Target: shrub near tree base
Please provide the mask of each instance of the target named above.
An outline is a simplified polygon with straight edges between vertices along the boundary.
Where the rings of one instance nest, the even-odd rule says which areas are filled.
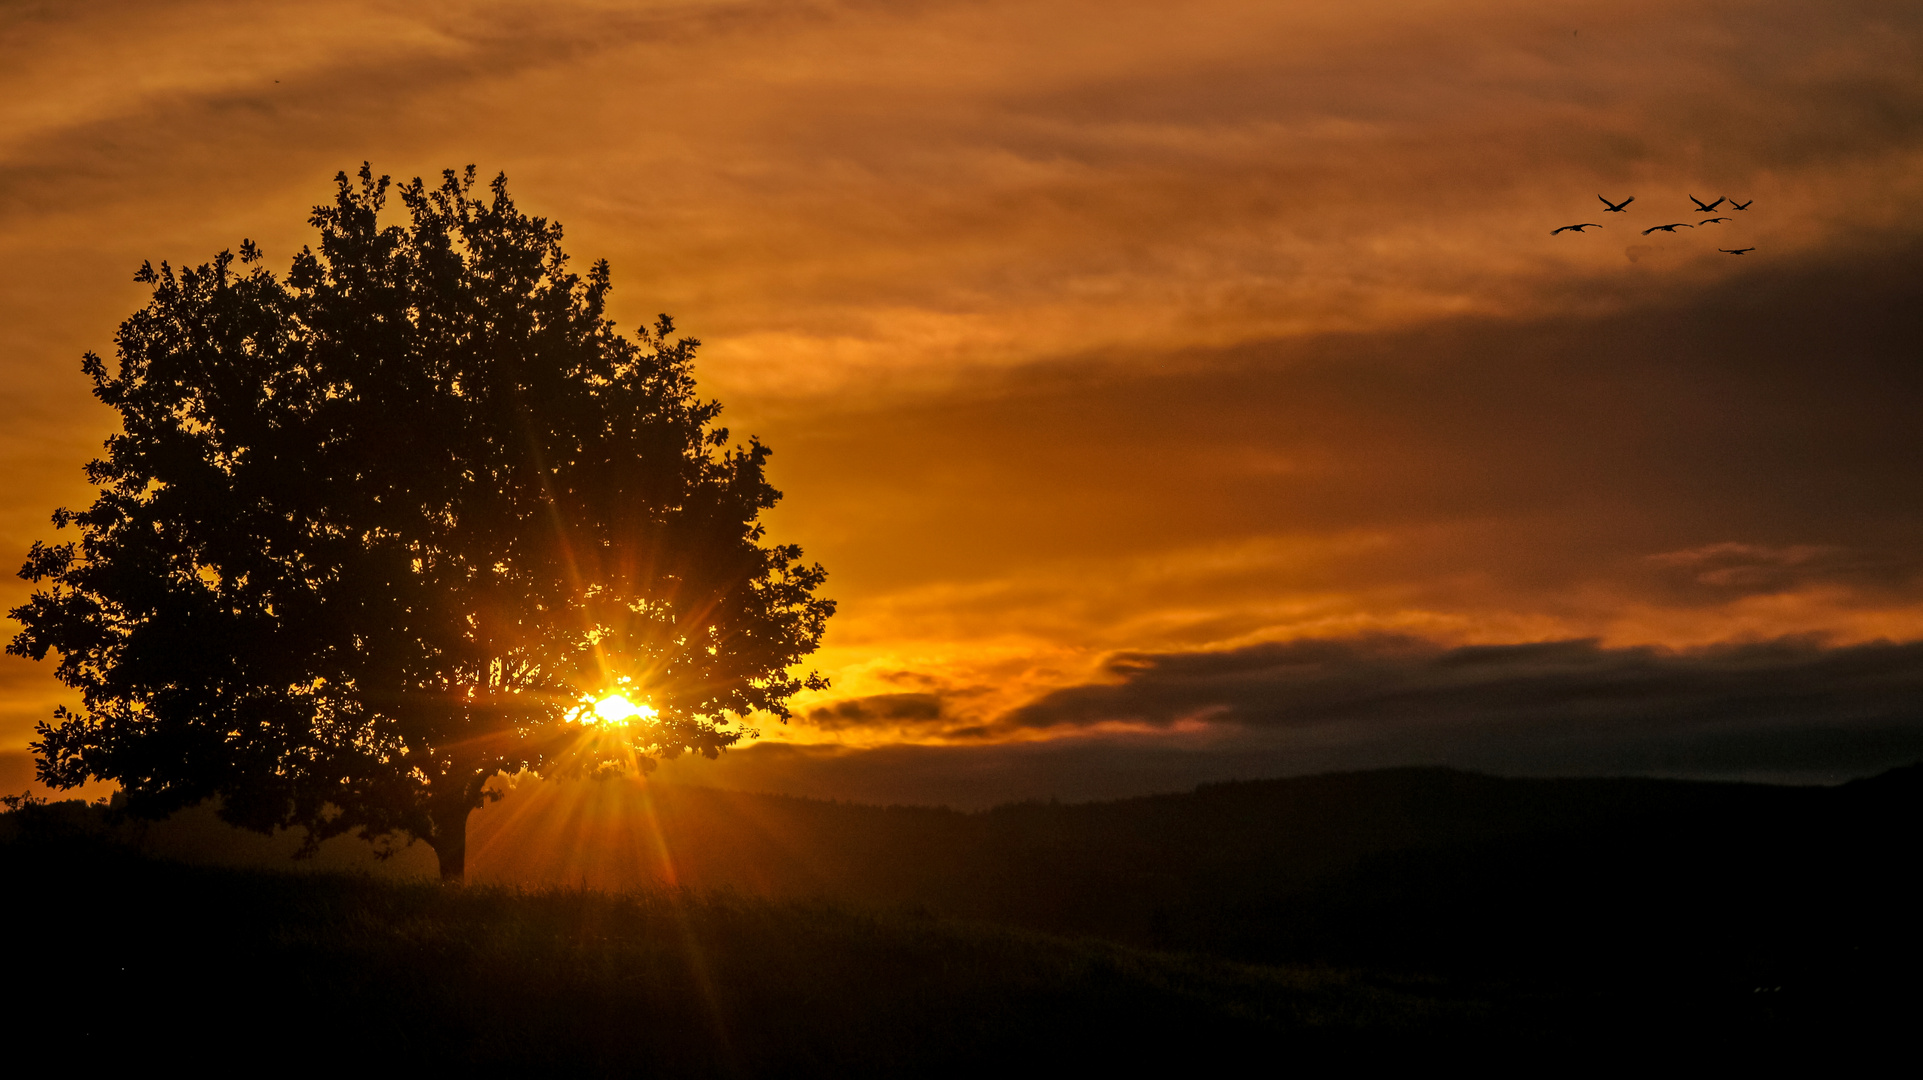
[[[131,811],[156,816],[217,796],[226,819],[256,830],[304,826],[311,844],[342,832],[428,841],[446,878],[463,876],[467,818],[496,772],[646,768],[654,755],[715,754],[742,738],[757,711],[785,720],[791,694],[826,682],[789,673],[817,644],[834,604],[815,595],[826,574],[792,546],[767,545],[757,516],[781,497],[765,479],[766,446],[731,444],[716,403],[698,400],[691,371],[697,341],[675,338],[668,318],[628,339],[603,315],[611,281],[605,261],[581,277],[569,271],[559,225],[518,212],[501,177],[478,199],[473,167],[430,188],[417,179],[399,189],[407,224],[379,226],[389,182],[365,168],[311,217],[322,237],[277,280],[251,241],[194,270],[141,268],[152,300],[119,328],[117,370],[90,353],[83,367],[124,427],[87,471],[101,494],[88,510],[55,512],[56,527],[79,529],[79,542],[35,544],[21,575],[45,587],[11,614],[24,625],[8,651],[37,659],[59,653],[58,675],[84,702],[39,727],[39,776],[56,787],[116,780]],[[594,696],[620,686],[650,709],[621,727],[581,723]]]

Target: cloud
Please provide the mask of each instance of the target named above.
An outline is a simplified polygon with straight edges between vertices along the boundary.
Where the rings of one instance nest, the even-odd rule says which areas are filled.
[[[1708,9],[1644,2],[1529,3],[1286,5],[1251,0],[896,3],[318,3],[298,8],[185,1],[41,6],[1,29],[0,242],[0,366],[14,423],[0,433],[0,544],[19,555],[55,506],[85,501],[78,471],[108,424],[73,365],[143,299],[126,278],[141,259],[200,260],[251,235],[283,266],[334,171],[365,160],[402,176],[472,162],[508,171],[524,208],[564,220],[577,258],[611,257],[624,324],[667,310],[709,343],[699,373],[737,431],[767,437],[785,503],[773,531],[825,561],[842,606],[822,661],[844,694],[803,703],[834,734],[980,735],[1025,699],[1092,680],[1101,656],[1226,650],[1274,638],[1394,631],[1458,643],[1597,636],[1612,646],[1824,631],[1848,640],[1923,634],[1917,424],[1923,158],[1923,13],[1897,0]],[[1758,199],[1753,209],[1627,261],[1623,247],[1687,191]],[[0,685],[20,705],[0,727],[16,745],[52,689],[38,676]],[[1597,192],[1639,200],[1588,238],[1546,230],[1599,212]],[[923,686],[864,673],[929,671]]]
[[[1293,737],[1323,756],[1340,749],[1352,760],[1473,763],[1509,771],[1620,769],[1711,774],[1822,769],[1847,758],[1858,767],[1887,767],[1923,753],[1923,642],[1876,642],[1839,647],[1808,639],[1786,639],[1679,650],[1656,647],[1609,648],[1590,640],[1448,647],[1418,638],[1377,636],[1332,640],[1301,640],[1193,653],[1117,655],[1107,664],[1111,682],[1060,689],[1006,715],[1004,725],[1034,729],[1073,729],[1120,722],[1167,729],[1186,721]]]
[[[502,168],[614,262],[640,318],[667,304],[714,343],[739,386],[807,394],[868,386],[877,370],[913,375],[1037,361],[1087,348],[1218,346],[1317,329],[1398,326],[1462,310],[1507,313],[1559,307],[1577,286],[1613,286],[1624,268],[1607,238],[1548,240],[1539,220],[1593,211],[1596,184],[1633,186],[1649,208],[1693,183],[1763,195],[1741,224],[1780,255],[1854,243],[1854,230],[1912,227],[1923,81],[1911,63],[1920,27],[1912,8],[1892,2],[1748,5],[1739,18],[1660,6],[1583,3],[1559,12],[1582,36],[1546,26],[1534,4],[1372,4],[1369,15],[1236,0],[1205,0],[1173,18],[1163,4],[473,3],[421,8],[358,1],[273,11],[235,4],[89,5],[23,32],[0,126],[0,190],[16,218],[127,215],[109,235],[179,236],[182,203],[196,226],[219,224],[290,241],[299,207],[330,173],[367,157],[402,174],[475,161]],[[1688,240],[1677,274],[1692,280],[1734,271]]]
[[[1276,609],[1343,595],[1374,611],[1533,611],[1563,621],[1570,636],[1616,633],[1611,621],[1631,602],[1695,608],[1770,592],[1824,593],[1868,606],[1917,604],[1923,527],[1912,493],[1923,479],[1923,438],[1909,405],[1923,395],[1914,342],[1923,338],[1923,247],[1867,257],[1758,266],[1739,279],[1669,293],[1618,312],[1524,320],[1465,317],[1404,330],[1272,340],[1227,349],[1084,359],[984,378],[945,394],[868,409],[832,405],[781,415],[765,425],[792,501],[780,512],[859,599],[887,600],[892,634],[949,619],[984,635],[1075,627],[1099,648],[1125,648],[1155,613],[1235,615],[1223,637],[1259,633]],[[1710,639],[1754,631],[1732,626]]]
[[[933,693],[896,693],[845,699],[828,706],[814,708],[807,714],[809,722],[819,729],[833,731],[854,727],[881,724],[898,724],[933,721],[942,718],[943,702],[941,695]]]

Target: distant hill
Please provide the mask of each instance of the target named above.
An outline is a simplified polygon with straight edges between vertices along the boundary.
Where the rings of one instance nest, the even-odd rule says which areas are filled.
[[[1757,926],[1819,913],[1862,928],[1916,900],[1913,864],[1923,817],[1923,767],[1911,767],[1832,789],[1632,779],[1505,779],[1442,769],[1405,769],[1204,786],[1191,793],[1072,805],[1018,804],[976,813],[905,807],[884,808],[679,787],[605,788],[575,800],[558,788],[476,828],[481,876],[500,881],[582,880],[607,886],[656,877],[771,896],[826,895],[1248,959],[1527,967],[1543,941],[1615,964],[1654,949],[1727,955]],[[552,829],[566,815],[571,833]]]
[[[1870,915],[1914,898],[1913,866],[1923,814],[1923,765],[1832,788],[1634,779],[1512,779],[1427,767],[1208,785],[1187,793],[1078,804],[1023,803],[972,813],[925,807],[882,807],[629,781],[526,785],[474,817],[470,863],[475,880],[521,885],[574,884],[614,890],[669,883],[773,897],[832,897],[1245,959],[1527,968],[1546,940],[1605,963],[1627,964],[1648,950],[1687,950],[1720,965],[1754,927],[1817,912],[1843,926],[1881,925]],[[294,843],[237,836],[203,812],[150,829],[150,850],[190,859],[283,864]],[[431,874],[432,861],[416,850],[387,868]],[[337,842],[330,865],[366,861]]]

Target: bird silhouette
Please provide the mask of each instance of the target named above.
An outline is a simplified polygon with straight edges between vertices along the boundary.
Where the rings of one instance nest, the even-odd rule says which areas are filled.
[[[1754,250],[1753,246],[1740,249],[1718,249],[1719,251],[1735,255],[1741,255]]]
[[[1696,205],[1698,212],[1712,212],[1725,201],[1726,197],[1720,197],[1712,203],[1706,204],[1691,195],[1689,197]]]
[[[1697,225],[1718,223],[1730,220],[1729,218],[1720,216],[1715,218],[1702,219],[1695,223]]]
[[[1682,227],[1695,227],[1689,223],[1675,223],[1656,226],[1643,230],[1642,235],[1646,236],[1656,231],[1663,231],[1673,233],[1675,229]]]
[[[1590,227],[1602,227],[1596,223],[1582,223],[1561,227],[1551,231],[1552,236],[1571,230],[1581,233]]]
[[[1733,210],[1746,210],[1754,200],[1753,198],[1748,202],[1739,203],[1731,199],[1730,204]]]
[[[1613,203],[1606,198],[1599,195],[1598,198],[1604,203],[1607,208],[1607,212],[1624,212],[1628,204],[1634,201],[1634,196],[1624,200],[1620,203]]]

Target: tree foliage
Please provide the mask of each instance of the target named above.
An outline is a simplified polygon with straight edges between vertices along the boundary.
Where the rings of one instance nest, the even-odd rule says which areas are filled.
[[[406,224],[379,224],[390,184],[365,167],[310,218],[321,239],[277,279],[251,241],[197,269],[141,268],[152,299],[119,328],[115,369],[91,353],[82,366],[123,427],[86,471],[100,493],[90,508],[53,515],[78,541],[34,545],[21,575],[44,586],[12,614],[23,626],[8,651],[38,659],[58,653],[58,675],[84,702],[38,728],[42,780],[66,788],[96,777],[118,782],[130,810],[154,816],[217,796],[227,819],[253,829],[305,826],[310,846],[339,833],[427,839],[451,877],[461,873],[466,818],[501,771],[649,767],[652,756],[718,752],[742,738],[754,713],[788,719],[787,698],[826,682],[790,670],[816,647],[834,603],[815,595],[826,575],[794,546],[766,544],[758,516],[781,496],[765,479],[766,446],[734,444],[692,379],[696,340],[676,338],[669,318],[625,337],[605,315],[611,275],[604,260],[581,276],[570,270],[558,224],[518,212],[501,177],[477,192],[474,170],[398,186]],[[623,727],[589,724],[584,701],[620,685],[656,711]]]

